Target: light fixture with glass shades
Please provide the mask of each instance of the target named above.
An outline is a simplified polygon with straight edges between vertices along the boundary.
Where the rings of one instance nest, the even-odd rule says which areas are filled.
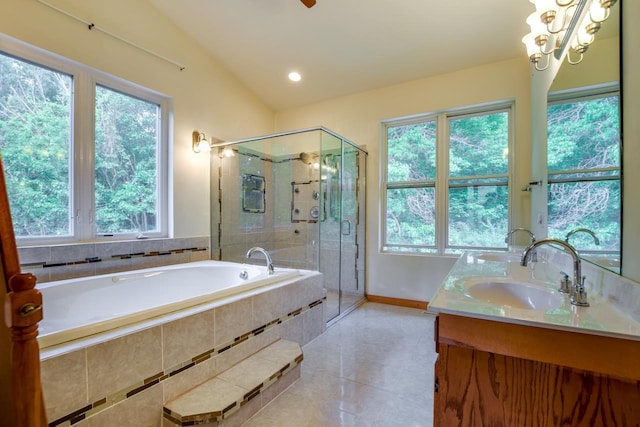
[[[225,146],[227,147],[219,147],[219,150],[218,155],[221,159],[224,158],[228,158],[236,156],[234,150],[229,146]]]
[[[581,62],[589,46],[594,40],[596,34],[605,20],[609,17],[611,8],[617,0],[528,0],[535,5],[536,9],[526,20],[531,29],[530,33],[524,36],[522,40],[526,46],[528,55],[537,70],[543,71],[549,67],[551,54],[559,60],[568,46],[567,61],[571,64],[577,64]]]
[[[206,138],[205,134],[196,130],[194,130],[192,134],[192,149],[195,153],[206,152],[211,152],[211,147],[208,140]]]
[[[220,139],[213,137],[208,140],[203,132],[196,131],[195,129],[192,133],[192,148],[193,152],[198,153],[207,153],[212,151],[212,149],[228,143]],[[230,157],[234,155],[232,149],[230,155],[227,148],[225,148],[225,157]]]

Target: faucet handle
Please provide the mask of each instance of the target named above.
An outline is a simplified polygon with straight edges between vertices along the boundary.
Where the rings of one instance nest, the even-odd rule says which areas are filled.
[[[570,293],[571,283],[569,277],[566,273],[561,271],[560,273],[562,277],[561,278],[559,292],[566,293]]]
[[[572,305],[583,307],[588,307],[589,303],[587,300],[587,292],[585,289],[584,284],[587,276],[582,276],[581,282],[577,283],[572,294],[570,299]]]

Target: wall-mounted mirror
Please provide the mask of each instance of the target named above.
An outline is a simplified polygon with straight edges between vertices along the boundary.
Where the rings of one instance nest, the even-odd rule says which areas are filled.
[[[618,1],[612,8],[610,17],[604,22],[581,62],[574,65],[565,60],[554,80],[548,94],[547,122],[548,212],[548,236],[568,240],[580,251],[584,260],[597,264],[620,274],[622,215],[621,154],[620,87],[620,6]],[[624,238],[635,238],[626,234]]]

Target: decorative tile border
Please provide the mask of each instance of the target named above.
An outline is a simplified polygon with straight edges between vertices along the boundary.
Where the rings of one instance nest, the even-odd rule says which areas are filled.
[[[267,379],[246,393],[240,398],[221,410],[193,415],[182,416],[181,414],[173,412],[165,406],[163,406],[163,417],[177,426],[188,426],[204,424],[208,424],[214,422],[220,422],[232,415],[252,400],[261,394],[283,377],[300,365],[304,358],[301,354],[294,359],[290,361]]]
[[[173,367],[158,373],[146,379],[139,383],[134,384],[111,395],[100,399],[60,418],[49,423],[49,427],[69,427],[91,416],[103,411],[128,398],[132,397],[145,390],[158,384],[163,381],[215,356],[220,354],[250,339],[323,303],[326,297],[323,297],[284,316],[267,323],[228,342],[213,348]]]
[[[124,254],[116,254],[109,257],[102,258],[100,257],[90,257],[79,260],[73,260],[62,262],[38,262],[21,264],[22,269],[30,269],[45,268],[69,266],[92,263],[113,261],[136,258],[141,258],[159,256],[178,254],[193,252],[200,252],[207,251],[208,247],[190,247],[188,248],[184,248],[161,251],[140,252]]]

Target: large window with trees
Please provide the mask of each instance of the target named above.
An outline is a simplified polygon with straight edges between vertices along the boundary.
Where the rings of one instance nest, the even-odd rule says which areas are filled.
[[[167,166],[169,99],[157,93],[42,51],[8,43],[0,50],[0,151],[2,155],[16,238],[20,244],[127,238],[141,234],[149,236],[165,236],[167,231]]]
[[[551,94],[547,111],[548,123],[547,153],[548,173],[548,235],[564,239],[571,230],[586,229],[595,233],[595,238],[589,233],[577,233],[570,238],[570,243],[583,252],[617,253],[620,249],[620,216],[621,210],[619,89],[617,85]]]
[[[439,254],[456,253],[466,249],[484,248],[505,249],[504,238],[508,230],[509,216],[509,149],[511,138],[511,103],[438,113],[405,120],[395,120],[384,123],[385,135],[382,150],[383,199],[382,209],[385,219],[382,232],[382,251],[394,252],[433,253]]]

